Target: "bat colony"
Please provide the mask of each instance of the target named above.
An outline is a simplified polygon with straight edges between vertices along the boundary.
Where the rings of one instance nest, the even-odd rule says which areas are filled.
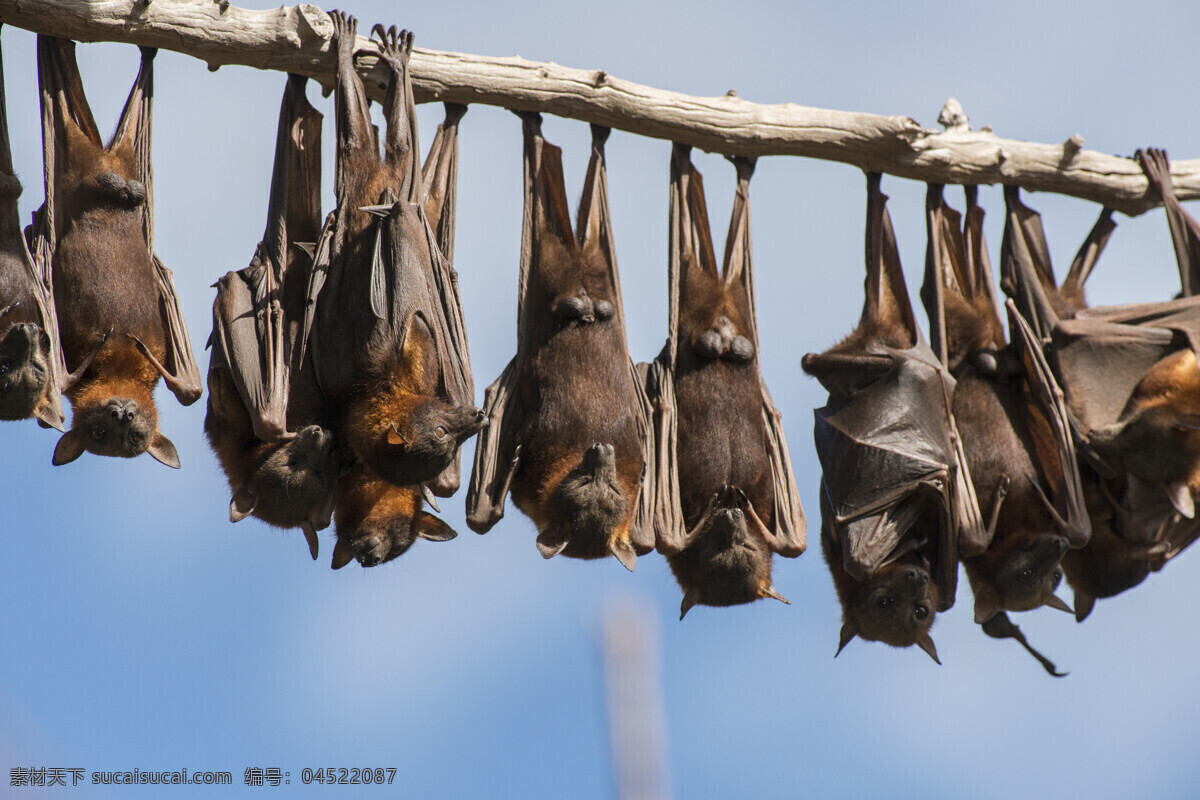
[[[773,556],[798,557],[806,548],[806,528],[780,419],[760,371],[750,240],[749,187],[755,162],[733,157],[738,185],[720,267],[710,231],[702,179],[684,145],[675,144],[670,162],[669,337],[654,362],[635,364],[628,351],[607,189],[606,129],[595,125],[583,194],[572,226],[560,149],[543,139],[539,114],[519,112],[524,135],[524,199],[516,354],[477,407],[453,260],[458,124],[467,108],[451,103],[422,167],[408,63],[412,34],[374,27],[388,78],[382,151],[355,63],[356,20],[334,11],[337,208],[322,220],[320,205],[321,114],[305,98],[305,78],[290,75],[282,98],[265,232],[248,265],[216,282],[204,431],[230,484],[230,521],[253,515],[271,526],[300,529],[315,560],[322,528],[336,527],[332,566],[375,566],[401,556],[418,538],[446,542],[457,533],[427,509],[460,487],[460,447],[479,434],[466,498],[468,526],[484,534],[503,517],[506,495],[536,525],[536,546],[543,557],[615,558],[628,570],[653,549],[664,555],[682,590],[681,618],[697,605],[726,606],[782,597],[771,582]],[[964,214],[949,207],[941,185],[929,185],[926,205],[928,244],[921,298],[929,320],[928,342],[916,323],[878,173],[867,174],[865,298],[861,318],[849,336],[801,364],[829,392],[828,404],[815,411],[815,442],[822,469],[820,542],[843,612],[838,653],[855,638],[920,648],[938,661],[931,630],[936,615],[954,606],[960,561],[974,595],[974,619],[988,636],[1015,639],[1056,676],[1056,666],[1029,644],[1007,614],[1051,605],[1084,620],[1097,602],[1134,587],[1200,537],[1195,505],[1200,484],[1200,228],[1174,197],[1166,154],[1152,149],[1137,156],[1167,215],[1181,278],[1181,296],[1166,302],[1089,309],[1083,289],[1115,225],[1107,208],[1057,284],[1040,219],[1008,185],[998,301],[974,187],[966,186]],[[154,51],[148,48],[112,139],[104,146],[83,92],[72,41],[38,37],[46,201],[23,232],[0,92],[0,416],[63,430],[52,459],[61,466],[84,454],[152,458],[178,469],[177,450],[159,426],[153,392],[160,378],[185,406],[201,397],[200,375],[169,272],[154,254],[150,135]],[[1054,594],[1064,576],[1074,593],[1074,608]],[[64,394],[74,410],[65,430]]]

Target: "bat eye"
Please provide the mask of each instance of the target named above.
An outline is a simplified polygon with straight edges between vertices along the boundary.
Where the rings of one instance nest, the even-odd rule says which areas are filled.
[[[1034,576],[1033,570],[1029,569],[1026,569],[1021,572],[1021,580],[1028,582],[1032,580]]]
[[[883,610],[889,609],[894,605],[895,601],[893,597],[889,596],[884,596],[876,599],[876,608]]]
[[[97,440],[101,440],[105,437],[106,433],[106,429],[102,427],[98,427],[93,429],[93,438]]]
[[[1061,581],[1062,575],[1062,570],[1055,570],[1053,573],[1053,578],[1056,584]]]
[[[10,369],[9,365],[6,363],[0,365],[0,375],[4,375],[8,373]]]
[[[914,615],[917,620],[923,620],[928,617],[929,612],[928,607],[921,605],[917,605],[914,609]]]
[[[133,444],[137,445],[140,444],[143,439],[143,435],[135,432],[136,433],[132,433],[130,437]]]
[[[439,438],[444,438],[446,434],[446,430],[443,426],[439,426],[435,429],[435,433]]]

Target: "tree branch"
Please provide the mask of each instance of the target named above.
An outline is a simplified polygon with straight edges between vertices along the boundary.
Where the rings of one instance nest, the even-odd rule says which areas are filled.
[[[599,124],[645,136],[686,143],[707,151],[746,156],[789,155],[831,160],[924,182],[971,184],[1005,183],[1092,200],[1133,216],[1160,205],[1135,161],[1082,149],[1083,140],[1077,135],[1060,144],[1042,144],[999,138],[987,130],[971,132],[955,102],[943,111],[944,132],[925,129],[910,118],[819,109],[790,104],[764,105],[747,102],[732,94],[714,98],[691,97],[617,79],[600,70],[581,70],[530,61],[416,49],[410,60],[417,102],[448,101],[539,111]],[[328,45],[333,26],[323,10],[308,4],[262,11],[242,9],[217,0],[0,0],[0,21],[35,32],[86,41],[115,41],[172,50],[206,61],[212,67],[242,65],[303,74],[331,87],[336,66]],[[360,66],[370,97],[382,99],[385,79],[374,44],[360,36]],[[1172,161],[1172,180],[1180,200],[1200,199],[1200,160]]]

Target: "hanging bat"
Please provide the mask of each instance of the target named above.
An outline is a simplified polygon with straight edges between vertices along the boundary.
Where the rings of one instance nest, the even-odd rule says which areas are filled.
[[[410,487],[395,487],[378,477],[364,463],[359,463],[340,481],[336,521],[338,539],[331,566],[336,570],[357,559],[362,566],[367,567],[387,562],[403,554],[419,538],[435,541],[447,541],[456,537],[456,532],[441,520],[423,510],[422,498],[437,511],[434,493],[440,492],[436,483],[417,492]],[[430,220],[440,250],[449,259],[453,251],[455,198],[457,167],[457,124],[468,108],[447,102],[445,121],[439,127],[422,172],[426,195],[424,207],[426,219]],[[448,486],[458,487],[458,465],[456,460],[442,474],[449,477]],[[465,335],[461,329],[461,315],[448,314],[458,325],[455,334],[465,351]]]
[[[1135,586],[1185,548],[1200,534],[1200,522],[1193,520],[1198,460],[1197,435],[1193,430],[1200,376],[1195,367],[1195,349],[1200,333],[1200,308],[1197,304],[1197,225],[1174,197],[1166,152],[1153,149],[1135,155],[1148,177],[1152,191],[1162,197],[1176,253],[1182,288],[1180,300],[1087,310],[1081,301],[1068,318],[1058,320],[1047,313],[1045,324],[1054,337],[1049,349],[1076,421],[1077,436],[1088,443],[1087,457],[1081,467],[1095,534],[1089,546],[1064,558],[1066,575],[1075,592],[1075,614],[1080,622],[1090,614],[1097,598],[1111,597]],[[1087,273],[1064,279],[1064,289],[1087,280]],[[1052,279],[1044,291],[1053,294]]]
[[[944,304],[947,331],[963,331],[973,320],[984,319],[990,333],[986,339],[947,341],[947,361],[957,364],[954,409],[975,490],[990,523],[980,547],[967,549],[961,556],[975,596],[975,620],[981,625],[1002,611],[1025,611],[1046,604],[1067,608],[1053,593],[1062,577],[1061,559],[1068,548],[1085,546],[1090,530],[1066,409],[1058,398],[1060,391],[1035,339],[1014,307],[1009,314],[1013,345],[1005,343],[990,290],[991,273],[966,274],[965,239],[954,234],[960,216],[943,203],[941,186],[931,186],[928,195],[929,228],[940,245],[931,240],[926,285],[927,311],[937,313],[928,300],[936,290],[954,300]],[[1031,239],[1021,238],[1020,211],[1011,203],[1002,251],[1004,275],[1011,275],[1013,262]],[[1007,195],[1015,200],[1015,187]]]
[[[827,406],[816,410],[815,440],[821,465],[822,546],[844,613],[838,653],[856,636],[900,647],[916,644],[937,662],[937,652],[929,632],[936,614],[953,606],[957,579],[959,539],[978,540],[982,524],[966,470],[951,409],[955,382],[918,330],[906,289],[895,239],[878,173],[868,173],[865,300],[860,323],[850,335],[823,354],[806,354],[801,365],[831,393]]]
[[[797,558],[806,548],[806,529],[779,416],[760,373],[752,275],[748,185],[756,163],[746,158],[733,158],[738,180],[723,265],[719,272],[708,221],[701,173],[691,164],[689,146],[674,144],[671,163],[670,335],[661,355],[650,368],[649,395],[655,423],[655,474],[657,547],[665,556],[684,594],[680,619],[695,605],[725,606],[746,603],[765,597],[789,602],[775,591],[771,581],[772,553]]]
[[[108,146],[103,145],[83,90],[72,42],[39,35],[38,64],[43,114],[43,142],[46,165],[46,199],[35,228],[38,245],[50,259],[65,372],[75,370],[81,377],[65,391],[74,409],[71,429],[60,438],[52,459],[55,465],[70,463],[86,451],[101,455],[133,457],[146,452],[162,463],[178,469],[180,460],[173,444],[158,428],[153,392],[160,376],[182,404],[189,405],[201,396],[200,377],[170,273],[153,253],[153,200],[150,163],[151,102],[154,48],[142,48],[141,68]]]
[[[305,77],[290,75],[280,112],[266,230],[249,267],[226,274],[216,285],[218,292],[214,306],[205,431],[231,486],[230,520],[236,522],[251,514],[275,527],[303,529],[313,559],[318,555],[317,531],[329,526],[333,514],[339,470],[333,435],[327,428],[327,414],[308,359],[301,361],[300,336],[305,310],[313,256],[300,243],[314,244],[320,233],[320,139],[322,116],[305,99]]]
[[[316,379],[328,407],[335,410],[331,424],[338,442],[358,463],[341,481],[335,519],[339,539],[332,563],[336,569],[353,558],[370,567],[403,552],[395,542],[412,540],[411,532],[427,529],[420,511],[422,500],[451,494],[459,487],[459,445],[483,426],[483,414],[471,404],[473,392],[465,333],[454,273],[439,244],[453,236],[454,127],[462,110],[450,110],[444,135],[433,150],[431,174],[445,179],[427,195],[421,170],[408,61],[412,45],[411,33],[375,26],[381,58],[389,72],[389,86],[383,109],[387,126],[382,159],[363,87],[354,67],[357,20],[339,11],[332,14],[337,65],[335,89],[337,137],[336,185],[337,209],[328,219],[317,246],[304,327]],[[429,225],[426,202],[439,222],[438,233]],[[428,538],[445,539],[447,528]],[[391,485],[385,491],[375,480]],[[374,520],[365,529],[359,521]]]
[[[592,151],[574,234],[565,195],[560,150],[542,137],[540,115],[523,112],[525,187],[519,294],[517,354],[485,395],[485,409],[490,425],[478,443],[467,501],[468,523],[475,532],[486,533],[504,514],[504,498],[511,489],[515,505],[538,526],[537,546],[543,557],[601,558],[611,554],[632,571],[637,557],[654,549],[653,491],[644,485],[644,475],[654,460],[645,395],[628,353],[608,203],[604,148],[609,129],[592,126]]]
[[[17,420],[35,417],[45,425],[64,430],[61,398],[62,376],[57,374],[58,332],[47,260],[35,259],[21,230],[17,201],[23,189],[13,167],[8,132],[2,68],[0,64],[0,419]]]
[[[1031,647],[1005,612],[1048,606],[1071,611],[1054,593],[1062,577],[1061,559],[1069,546],[1083,547],[1090,532],[1067,414],[1059,389],[1030,328],[1011,305],[1008,311],[1013,344],[1006,344],[982,237],[983,213],[969,190],[966,228],[960,232],[961,215],[944,203],[942,185],[930,184],[927,194],[927,225],[929,236],[923,297],[930,319],[943,319],[945,356],[956,382],[953,409],[974,488],[988,522],[982,539],[960,541],[960,555],[975,597],[975,620],[990,637],[1017,639],[1052,675],[1060,676],[1053,664]],[[1003,249],[1007,270],[1014,247],[1010,229]]]
[[[375,27],[382,39],[380,55],[392,75],[383,111],[388,125],[381,159],[364,89],[354,67],[356,20],[340,12],[333,13],[338,64],[336,89],[337,122],[336,213],[327,223],[318,248],[310,293],[312,309],[305,323],[317,379],[328,403],[339,412],[334,426],[341,440],[378,475],[397,487],[433,482],[440,495],[449,496],[457,487],[459,444],[480,429],[483,417],[471,403],[472,387],[465,337],[453,274],[421,207],[425,197],[418,156],[416,124],[407,65],[412,36]]]

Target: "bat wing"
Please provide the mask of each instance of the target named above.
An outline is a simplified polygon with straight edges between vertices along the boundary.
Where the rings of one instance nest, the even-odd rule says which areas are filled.
[[[1173,191],[1169,160],[1165,150],[1150,147],[1147,151],[1138,151],[1135,155],[1147,177],[1151,187],[1162,199],[1180,272],[1182,296],[1190,296],[1200,293],[1200,223],[1187,213]]]
[[[6,234],[16,246],[21,264],[21,280],[27,289],[25,297],[32,298],[37,323],[49,340],[49,362],[50,372],[43,395],[33,412],[42,425],[64,431],[64,420],[61,393],[64,370],[53,296],[48,254],[43,257],[40,238],[36,233],[32,242],[28,242],[21,233],[16,199],[14,195],[4,198],[0,212],[5,216],[2,222]],[[0,177],[15,176],[11,155],[5,95],[3,88],[3,65],[0,57]],[[0,303],[14,301],[12,297],[0,298]],[[0,311],[0,319],[5,312]]]
[[[952,472],[956,463],[956,450],[949,426],[948,396],[944,388],[945,373],[924,344],[915,351],[892,353],[894,367],[888,374],[846,400],[831,399],[830,404],[816,411],[815,443],[823,474],[823,484],[838,526],[848,573],[862,581],[895,557],[894,552],[901,543],[925,502],[934,501],[943,520],[940,534],[951,549],[942,552],[939,561],[956,561],[950,518]]]
[[[473,467],[466,498],[467,524],[475,533],[486,533],[503,517],[505,499],[520,457],[519,434],[523,420],[518,384],[519,372],[519,361],[514,357],[495,382],[487,388],[482,411],[490,421],[477,437]]]
[[[1014,299],[1017,310],[1029,322],[1040,341],[1047,341],[1059,317],[1049,296],[1057,290],[1040,214],[1024,205],[1020,199],[1018,186],[1005,186],[1006,218],[1001,248],[1001,281],[1005,292]]]
[[[468,527],[479,533],[486,533],[504,515],[504,503],[513,475],[520,465],[520,436],[524,423],[524,411],[518,384],[524,359],[537,350],[532,327],[536,320],[527,317],[526,301],[529,295],[534,243],[534,197],[540,160],[548,149],[551,153],[558,149],[542,141],[540,133],[540,116],[534,113],[519,113],[522,123],[525,143],[523,156],[524,174],[524,193],[522,235],[518,290],[518,333],[517,352],[498,378],[485,392],[483,411],[489,423],[478,435],[474,461],[466,501]],[[566,233],[570,234],[568,217]]]
[[[1072,548],[1082,548],[1091,539],[1091,524],[1085,503],[1070,423],[1063,395],[1042,351],[1042,345],[1035,337],[1031,327],[1017,311],[1014,303],[1010,300],[1007,305],[1010,321],[1010,330],[1014,331],[1014,340],[1020,343],[1026,376],[1036,410],[1047,423],[1053,437],[1057,464],[1043,464],[1044,471],[1058,476],[1053,509],[1058,526]],[[1047,454],[1039,453],[1038,458],[1048,458]]]

